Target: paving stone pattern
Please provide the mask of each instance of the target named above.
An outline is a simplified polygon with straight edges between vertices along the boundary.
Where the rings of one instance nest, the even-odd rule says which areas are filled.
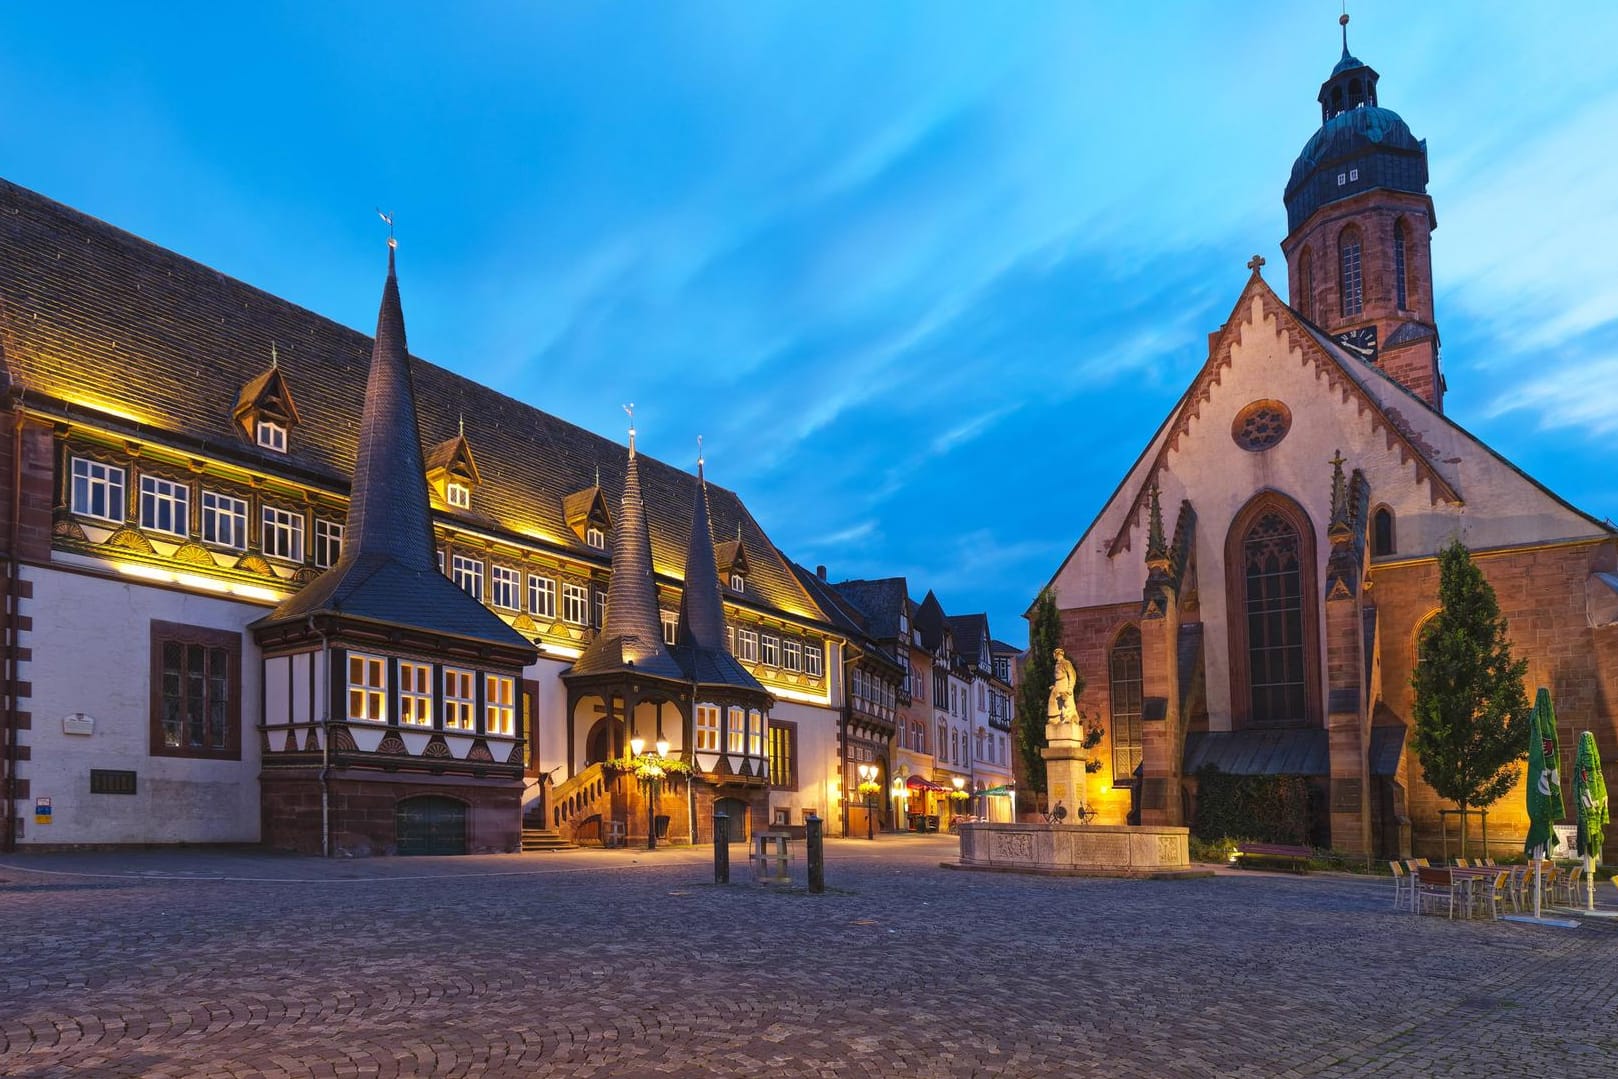
[[[796,890],[753,886],[738,845],[730,887],[713,887],[707,850],[595,851],[481,858],[325,861],[252,853],[61,854],[14,857],[0,864],[0,915],[8,958],[0,966],[0,1073],[9,1076],[885,1076],[1472,1076],[1610,1074],[1618,1057],[1618,924],[1588,922],[1573,932],[1417,916],[1393,911],[1389,881],[1245,872],[1192,881],[1052,879],[943,870],[949,837],[828,843],[827,894],[818,897]]]

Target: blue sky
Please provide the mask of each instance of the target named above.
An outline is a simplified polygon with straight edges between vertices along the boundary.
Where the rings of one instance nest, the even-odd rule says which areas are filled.
[[[636,401],[643,450],[685,464],[704,434],[711,479],[737,491],[788,556],[839,577],[907,575],[918,598],[931,586],[951,613],[987,610],[996,637],[1024,642],[1023,609],[1058,565],[1205,357],[1206,335],[1227,316],[1257,251],[1281,281],[1282,191],[1293,159],[1320,122],[1314,94],[1339,55],[1336,3],[699,3],[11,5],[0,49],[0,174],[350,326],[372,325],[384,259],[378,205],[398,219],[401,283],[412,350],[580,425],[621,438],[624,401]],[[1607,460],[1618,425],[1618,156],[1618,4],[1354,3],[1351,50],[1381,72],[1380,98],[1430,144],[1437,302],[1452,416],[1588,513],[1618,516],[1618,473]]]

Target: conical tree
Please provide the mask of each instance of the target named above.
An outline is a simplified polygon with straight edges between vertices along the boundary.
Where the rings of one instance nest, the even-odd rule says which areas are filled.
[[[1501,617],[1495,592],[1471,559],[1466,547],[1456,540],[1439,552],[1441,608],[1422,633],[1412,683],[1416,695],[1412,747],[1420,760],[1424,779],[1441,798],[1454,802],[1461,811],[1461,854],[1466,850],[1466,809],[1489,807],[1507,793],[1517,781],[1516,763],[1526,756],[1530,707],[1523,685],[1527,662],[1512,659],[1505,618]]]
[[[1023,783],[1034,794],[1043,794],[1047,791],[1046,763],[1040,751],[1047,746],[1045,732],[1047,705],[1054,678],[1054,650],[1061,646],[1061,623],[1054,597],[1047,588],[1036,600],[1029,617],[1029,649],[1020,684],[1016,720],[1016,742],[1023,765]],[[1074,688],[1075,699],[1083,690],[1082,679]]]

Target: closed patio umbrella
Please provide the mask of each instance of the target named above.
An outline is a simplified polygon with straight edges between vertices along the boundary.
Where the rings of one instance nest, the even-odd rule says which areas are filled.
[[[1593,910],[1595,862],[1601,851],[1604,840],[1604,826],[1610,819],[1607,793],[1594,734],[1587,730],[1581,733],[1573,782],[1573,797],[1578,825],[1577,837],[1578,853],[1585,861],[1587,910]]]
[[[1531,734],[1528,767],[1527,808],[1531,824],[1525,843],[1525,853],[1535,861],[1534,896],[1534,919],[1541,918],[1541,873],[1543,860],[1556,841],[1551,824],[1561,819],[1565,813],[1558,774],[1557,736],[1554,713],[1548,690],[1541,686],[1537,692],[1530,725]]]

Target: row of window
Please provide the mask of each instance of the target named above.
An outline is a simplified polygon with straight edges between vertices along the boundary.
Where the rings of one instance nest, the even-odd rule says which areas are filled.
[[[725,709],[724,752],[754,756],[762,756],[765,740],[765,723],[763,713],[757,709],[747,709],[733,705]],[[696,707],[695,730],[695,749],[701,752],[719,752],[721,744],[721,708],[718,704],[700,703]]]
[[[347,718],[354,722],[381,723],[397,722],[401,727],[512,737],[516,734],[516,686],[514,677],[467,669],[352,652],[347,657]]]
[[[801,672],[816,678],[822,677],[824,667],[823,647],[819,642],[807,641],[765,633],[746,627],[727,626],[727,642],[733,655],[741,662],[756,663],[794,673]]]
[[[88,458],[74,457],[71,463],[70,508],[74,514],[122,525],[126,518],[127,469]],[[138,488],[137,521],[141,530],[186,539],[192,535],[192,485],[152,475],[141,475]],[[196,530],[204,544],[226,550],[245,551],[249,543],[249,502],[222,492],[201,489]],[[306,561],[306,513],[264,505],[258,522],[264,555],[298,564]],[[316,518],[313,527],[313,562],[323,568],[334,564],[340,555],[343,527],[336,522]]]

